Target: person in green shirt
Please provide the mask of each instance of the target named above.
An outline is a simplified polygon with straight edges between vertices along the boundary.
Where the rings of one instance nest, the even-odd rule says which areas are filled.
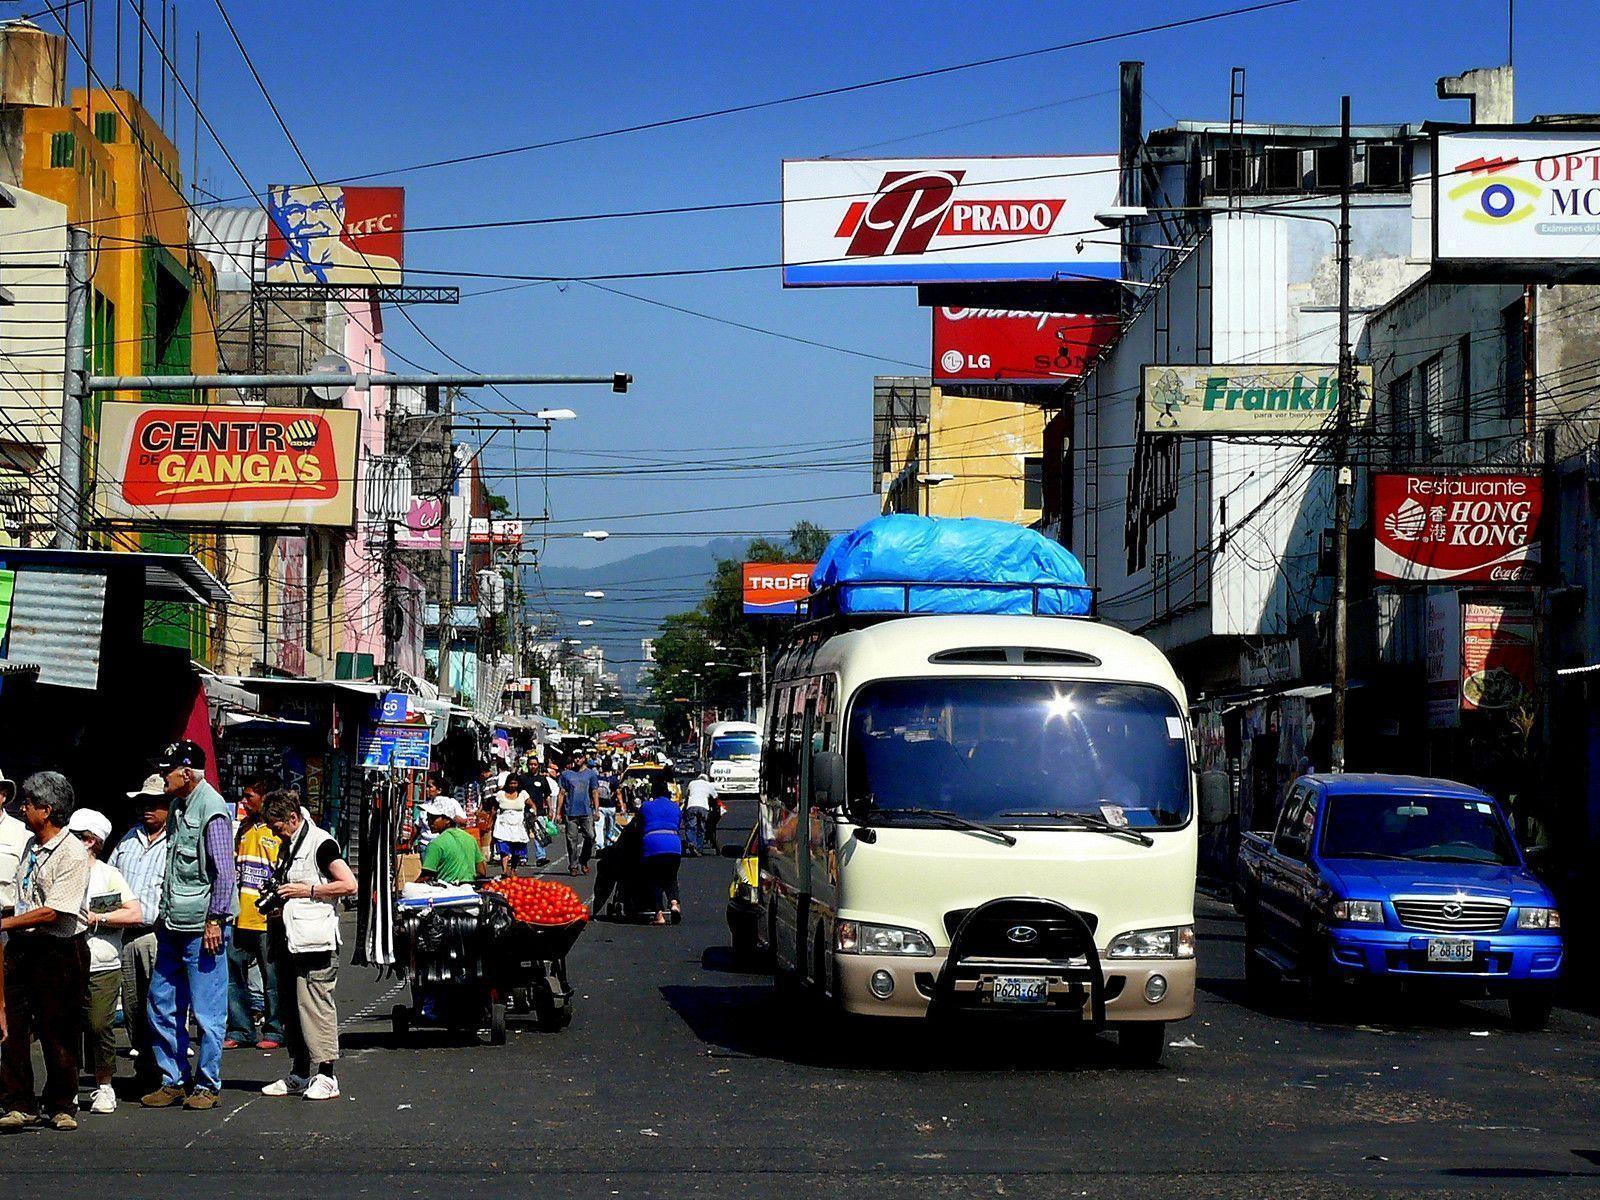
[[[463,815],[460,803],[450,797],[438,796],[424,802],[423,812],[434,835],[425,852],[419,881],[446,884],[465,884],[484,875],[486,864],[485,855],[476,837],[455,824]]]

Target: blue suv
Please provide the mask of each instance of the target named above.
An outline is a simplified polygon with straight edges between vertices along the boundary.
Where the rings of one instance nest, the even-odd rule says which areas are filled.
[[[1498,802],[1477,789],[1448,780],[1377,774],[1307,775],[1294,782],[1273,833],[1242,835],[1237,903],[1245,920],[1247,980],[1254,986],[1275,977],[1297,978],[1314,994],[1343,979],[1360,978],[1432,985],[1456,994],[1504,996],[1518,1028],[1541,1028],[1548,1019],[1564,957],[1560,915],[1550,890],[1531,873]]]

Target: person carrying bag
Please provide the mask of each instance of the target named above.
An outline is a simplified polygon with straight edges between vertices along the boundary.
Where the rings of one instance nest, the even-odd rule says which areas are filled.
[[[279,960],[279,1006],[293,1060],[289,1075],[262,1088],[264,1096],[301,1096],[309,1100],[334,1099],[340,1094],[333,1066],[339,1055],[337,1009],[334,995],[338,972],[340,939],[337,900],[356,893],[357,883],[333,836],[315,825],[300,805],[297,793],[281,789],[270,794],[263,803],[262,818],[284,842],[269,887],[263,889],[257,906],[268,918]]]

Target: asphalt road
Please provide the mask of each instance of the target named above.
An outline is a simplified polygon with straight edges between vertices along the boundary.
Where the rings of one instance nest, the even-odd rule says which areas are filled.
[[[427,1031],[395,1046],[386,1019],[399,990],[365,970],[347,967],[339,984],[346,1025],[341,1100],[319,1104],[261,1097],[258,1089],[283,1071],[284,1056],[231,1051],[220,1113],[148,1112],[126,1103],[113,1117],[85,1116],[78,1134],[28,1132],[0,1141],[0,1175],[14,1196],[303,1196],[536,1194],[542,1196],[1134,1196],[1323,1197],[1419,1192],[1443,1196],[1576,1194],[1600,1188],[1595,1021],[1563,1010],[1544,1034],[1512,1033],[1499,1005],[1424,1006],[1314,1025],[1290,1008],[1263,1013],[1243,1002],[1240,926],[1229,908],[1201,899],[1201,997],[1195,1019],[1171,1029],[1165,1066],[1131,1073],[1114,1065],[1112,1039],[975,1028],[932,1040],[918,1032],[862,1028],[831,1040],[786,1022],[763,976],[735,969],[727,953],[722,909],[730,862],[703,858],[684,862],[685,924],[669,929],[598,923],[585,934],[570,961],[579,1007],[568,1031],[546,1035],[516,1021],[504,1048]]]

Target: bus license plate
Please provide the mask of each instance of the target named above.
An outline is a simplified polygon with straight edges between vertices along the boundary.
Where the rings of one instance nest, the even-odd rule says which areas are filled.
[[[1473,961],[1475,954],[1475,944],[1472,939],[1448,938],[1429,938],[1427,952],[1428,962],[1460,963]]]
[[[1033,977],[1003,977],[995,977],[993,985],[993,998],[995,1003],[1022,1004],[1041,1004],[1046,1002],[1048,993],[1048,979]]]

